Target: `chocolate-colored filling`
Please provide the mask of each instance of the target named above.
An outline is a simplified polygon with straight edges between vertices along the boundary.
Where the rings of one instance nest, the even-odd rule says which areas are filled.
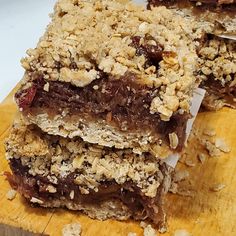
[[[57,114],[62,112],[64,109],[68,109],[70,114],[76,114],[87,119],[99,119],[104,120],[111,125],[118,128],[122,131],[126,132],[133,131],[141,131],[146,130],[151,131],[154,137],[157,133],[165,142],[169,143],[168,134],[174,132],[178,135],[179,143],[177,150],[181,150],[185,140],[185,129],[188,118],[188,114],[176,114],[171,117],[170,121],[166,122],[161,120],[159,114],[151,114],[149,109],[152,99],[157,96],[159,91],[157,89],[148,87],[137,83],[137,77],[130,73],[119,79],[104,77],[94,81],[86,87],[80,88],[75,86],[70,83],[55,81],[48,81],[49,85],[49,93],[43,89],[46,82],[41,75],[33,80],[33,85],[26,90],[20,90],[15,96],[19,107],[28,112],[35,108],[41,108],[50,110]]]
[[[123,76],[119,78],[115,78],[100,71],[100,79],[94,81],[88,85],[82,88],[76,87],[70,83],[55,81],[48,81],[49,85],[49,93],[43,89],[46,82],[43,75],[36,72],[31,72],[32,87],[18,91],[15,96],[19,107],[26,112],[32,112],[32,109],[42,108],[55,114],[59,114],[65,109],[69,110],[70,115],[77,115],[88,120],[102,120],[124,132],[129,131],[141,132],[146,130],[152,134],[157,139],[161,137],[164,142],[169,143],[168,134],[174,132],[178,135],[178,144],[177,151],[182,149],[185,139],[185,134],[186,124],[189,117],[187,113],[181,114],[174,114],[168,122],[161,121],[159,114],[150,114],[150,107],[152,100],[160,93],[158,89],[141,84],[138,77],[133,73],[128,72]],[[163,51],[163,46],[156,41],[151,35],[145,35],[145,37],[137,36],[132,37],[132,43],[129,45],[136,49],[136,55],[139,56],[143,55],[146,59],[145,68],[151,66],[155,66],[158,74],[159,63],[162,59],[164,54],[173,54],[173,52],[167,51]],[[60,62],[55,62],[55,68],[59,71],[62,66]],[[72,69],[76,69],[76,64],[72,61],[70,67]]]
[[[33,197],[37,198],[46,203],[49,203],[54,200],[64,199],[74,203],[87,204],[94,204],[99,205],[100,202],[112,199],[117,199],[123,202],[130,210],[135,219],[143,219],[148,218],[158,225],[163,218],[162,199],[162,186],[160,186],[156,197],[152,198],[145,196],[135,184],[131,182],[127,182],[121,185],[120,185],[113,181],[105,181],[100,184],[97,192],[90,190],[89,194],[82,194],[78,185],[74,183],[75,176],[80,173],[72,173],[64,178],[58,178],[58,182],[53,186],[57,189],[56,193],[50,193],[46,190],[47,186],[52,184],[47,178],[39,175],[33,176],[28,173],[28,167],[22,165],[20,159],[10,159],[10,165],[13,175],[9,173],[6,174],[8,180],[13,188],[19,191],[25,198],[29,200]],[[74,191],[74,199],[69,198],[72,190]],[[161,168],[163,169],[163,173],[165,176],[165,164]]]
[[[236,106],[236,100],[235,102],[236,94],[236,87],[235,85],[230,87],[230,82],[227,83],[223,86],[219,80],[215,80],[213,75],[209,75],[207,80],[202,82],[200,86],[201,87],[205,89],[209,95],[213,94],[214,95],[219,99],[224,99],[225,102],[233,106]],[[233,79],[233,74],[232,77]]]
[[[172,7],[184,8],[188,8],[193,7],[193,13],[194,13],[198,14],[207,10],[213,11],[216,12],[223,12],[234,15],[236,11],[236,0],[234,0],[231,2],[227,1],[211,0],[149,0],[148,3],[148,7],[150,10],[150,6],[163,6],[163,5],[169,8]],[[201,4],[196,5],[197,2],[200,2]]]
[[[133,74],[121,79],[112,79],[104,78],[94,81],[89,85],[83,88],[79,88],[70,84],[65,82],[51,81],[49,83],[50,92],[44,91],[43,87],[46,82],[41,78],[34,80],[33,85],[26,91],[21,91],[16,94],[16,99],[20,107],[24,109],[31,108],[46,108],[55,112],[59,113],[65,108],[69,109],[70,114],[78,114],[83,117],[101,119],[105,120],[112,125],[118,126],[120,130],[126,131],[139,130],[152,130],[153,134],[157,133],[162,135],[164,140],[168,142],[168,134],[172,132],[176,132],[179,138],[179,149],[181,149],[185,138],[185,128],[188,117],[185,113],[184,115],[177,114],[172,117],[169,122],[161,121],[158,114],[150,114],[149,108],[153,98],[157,95],[158,91],[136,83],[133,81],[136,79]],[[98,86],[98,90],[94,90],[94,86]]]

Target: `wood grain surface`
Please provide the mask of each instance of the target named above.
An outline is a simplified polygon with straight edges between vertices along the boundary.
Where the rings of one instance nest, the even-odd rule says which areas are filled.
[[[236,110],[226,109],[216,112],[204,112],[199,114],[194,125],[196,136],[192,136],[186,151],[187,157],[191,159],[195,166],[188,168],[185,164],[179,163],[176,169],[184,169],[188,171],[190,176],[188,180],[183,181],[179,186],[185,190],[191,190],[192,197],[182,196],[174,194],[168,194],[166,202],[169,226],[168,231],[165,235],[174,235],[174,232],[179,229],[184,229],[195,236],[219,236],[223,235],[232,236],[236,236],[236,151],[235,147],[236,139]],[[143,232],[138,223],[132,221],[122,222],[111,220],[101,222],[96,220],[92,220],[82,214],[62,209],[50,209],[34,208],[24,201],[24,199],[17,194],[16,198],[11,201],[7,200],[6,195],[10,187],[2,173],[10,170],[5,159],[4,140],[8,133],[16,113],[16,108],[13,102],[12,96],[13,92],[0,104],[0,235],[30,235],[17,230],[16,228],[9,229],[9,226],[13,226],[39,234],[54,235],[61,235],[61,231],[64,225],[67,224],[78,222],[82,225],[82,236],[104,235],[105,236],[126,236],[130,232],[134,232],[141,236]],[[202,165],[197,158],[197,154],[201,152],[207,153],[202,146],[197,137],[200,141],[204,139],[203,132],[207,127],[211,127],[215,128],[218,137],[224,138],[226,142],[231,148],[231,152],[227,154],[222,153],[219,157],[208,157]],[[218,192],[210,191],[214,185],[220,183],[225,184],[225,188]]]

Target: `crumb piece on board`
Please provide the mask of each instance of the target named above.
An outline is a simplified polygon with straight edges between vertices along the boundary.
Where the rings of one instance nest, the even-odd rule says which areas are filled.
[[[143,221],[140,222],[140,227],[143,228],[144,228],[148,225]]]
[[[13,200],[16,196],[17,192],[15,190],[11,189],[7,192],[6,196],[8,200]]]
[[[185,158],[186,160],[187,155],[188,154],[184,153],[180,156],[179,161],[181,163],[185,163]]]
[[[183,188],[179,188],[177,192],[178,195],[186,197],[194,197],[194,192],[191,190]]]
[[[147,225],[144,229],[144,234],[142,235],[147,236],[156,236],[157,234],[158,233],[154,230],[156,229],[153,229],[151,225]]]
[[[165,224],[164,226],[160,226],[162,227],[158,229],[158,233],[159,231],[162,235],[163,234],[167,232],[167,226]]]
[[[199,218],[197,218],[194,223],[197,224],[199,224],[201,222]]]
[[[226,187],[226,185],[221,183],[219,183],[214,185],[209,189],[212,191],[216,192],[220,191]]]
[[[175,231],[173,235],[174,236],[191,236],[191,235],[187,230],[183,229],[179,229]]]
[[[137,236],[137,234],[132,232],[129,232],[127,236]]]
[[[150,224],[146,224],[146,223],[142,221],[141,220],[140,225],[144,230],[144,231],[143,235],[146,236],[156,236],[157,234],[156,230],[153,228],[152,227]]]
[[[222,138],[216,138],[215,141],[205,140],[203,140],[203,144],[207,150],[210,156],[220,156],[221,154],[221,152],[229,153],[231,150],[230,148],[225,142]]]
[[[189,167],[194,167],[196,165],[191,158],[186,158],[185,161],[185,165],[187,165]]]
[[[202,153],[199,153],[198,156],[199,161],[203,164],[206,160],[206,155]]]
[[[221,153],[220,149],[217,148],[214,143],[213,143],[208,140],[206,140],[204,141],[205,147],[207,150],[210,156],[214,157],[215,156],[220,156],[221,154]]]
[[[73,224],[68,224],[63,227],[62,232],[62,236],[80,236],[81,232],[81,225],[78,223],[71,223]]]
[[[178,190],[178,184],[174,182],[172,182],[170,188],[169,187],[169,192],[174,193],[172,194],[177,194]]]
[[[220,138],[217,138],[215,141],[215,146],[223,152],[228,153],[230,152],[230,147],[226,144],[224,140]]]
[[[173,180],[175,182],[179,182],[188,178],[189,176],[189,172],[186,170],[180,170],[182,171],[178,170],[180,171],[176,171],[174,175]]]
[[[212,128],[208,128],[210,127],[206,128],[205,128],[203,132],[204,134],[212,137],[216,135],[216,131]]]

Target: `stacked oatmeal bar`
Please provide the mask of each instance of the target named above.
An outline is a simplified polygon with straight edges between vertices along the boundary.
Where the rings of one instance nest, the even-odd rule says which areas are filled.
[[[193,29],[193,24],[163,7],[155,8],[150,11],[129,2],[125,4],[109,0],[93,1],[59,0],[55,6],[54,13],[45,33],[35,48],[27,51],[28,56],[22,60],[25,73],[21,87],[14,96],[20,112],[20,117],[16,120],[6,143],[7,156],[12,172],[7,176],[11,184],[17,190],[29,201],[44,207],[66,207],[73,210],[80,210],[93,218],[102,219],[113,218],[121,220],[132,218],[140,220],[149,219],[158,227],[163,230],[165,226],[165,213],[163,207],[163,198],[170,185],[172,168],[165,163],[165,158],[182,151],[186,137],[186,123],[191,116],[190,108],[193,91],[199,83],[195,75],[197,68],[196,42],[193,40],[201,33]]]
[[[206,95],[202,105],[209,110],[217,110],[225,106],[236,108],[236,0],[202,0],[198,1],[194,0],[149,0],[148,9],[157,6],[165,6],[171,10],[174,13],[182,16],[186,19],[195,21],[195,28],[199,30],[202,29],[205,33],[204,37],[199,41],[200,43],[197,50],[198,56],[198,69],[196,75],[201,82],[200,87],[206,89]]]

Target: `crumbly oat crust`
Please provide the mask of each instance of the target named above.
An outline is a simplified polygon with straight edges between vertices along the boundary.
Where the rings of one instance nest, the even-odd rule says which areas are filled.
[[[114,1],[91,1],[59,0],[56,5],[54,14],[45,34],[40,40],[36,48],[27,50],[28,57],[22,59],[22,64],[30,78],[32,73],[37,72],[43,74],[45,79],[50,80],[56,80],[69,82],[79,87],[84,87],[101,76],[101,71],[114,77],[118,78],[128,72],[134,72],[137,76],[137,82],[158,88],[160,91],[158,98],[154,99],[150,108],[150,113],[160,113],[163,120],[168,120],[174,112],[180,109],[188,112],[192,89],[195,85],[195,78],[193,75],[196,63],[195,43],[198,42],[192,40],[199,36],[202,31],[193,31],[193,22],[186,20],[180,16],[176,16],[164,7],[155,8],[151,11],[135,5],[130,2],[124,4]],[[148,43],[155,46],[157,42],[162,45],[164,49],[163,58],[159,63],[158,67],[145,68],[145,59],[144,55],[137,55],[135,48],[131,46],[133,36],[141,36],[141,41],[148,36],[154,38]],[[45,87],[46,91],[50,88]]]
[[[151,197],[155,197],[158,189],[164,178],[163,174],[160,170],[161,161],[158,161],[149,154],[134,154],[131,150],[127,149],[122,150],[106,148],[97,145],[93,145],[82,141],[78,138],[74,139],[67,139],[56,136],[52,136],[42,133],[39,129],[34,126],[27,126],[20,124],[16,124],[13,128],[6,144],[8,158],[20,158],[22,164],[29,167],[29,174],[34,175],[49,176],[56,176],[51,182],[55,183],[57,178],[62,178],[77,170],[81,172],[77,177],[75,181],[76,184],[83,186],[84,194],[89,193],[90,188],[97,192],[100,182],[105,181],[114,180],[117,184],[122,184],[127,181],[131,181],[137,185],[146,196]],[[52,192],[57,191],[49,186],[47,191]],[[30,142],[25,142],[25,140],[30,140]]]
[[[132,213],[127,206],[120,201],[115,199],[109,200],[105,200],[104,202],[97,204],[86,204],[74,203],[70,201],[63,199],[54,199],[54,200],[46,202],[40,205],[47,208],[52,208],[65,207],[71,210],[77,211],[81,211],[88,215],[91,219],[105,220],[109,219],[124,220],[131,218],[132,214]]]
[[[172,152],[170,149],[168,144],[163,141],[160,136],[158,143],[157,138],[157,133],[154,137],[149,131],[145,131],[127,132],[125,133],[101,121],[95,121],[97,122],[89,121],[89,122],[83,119],[79,119],[75,116],[65,117],[62,115],[50,116],[46,113],[42,113],[30,113],[24,116],[25,122],[35,124],[42,129],[46,133],[54,135],[58,135],[65,138],[69,138],[80,137],[86,142],[93,144],[98,144],[102,146],[120,148],[118,149],[131,148],[134,153],[141,154],[139,153],[149,152],[155,157],[159,159],[163,159],[169,156]],[[178,137],[175,135],[173,139],[173,149],[177,145]]]

